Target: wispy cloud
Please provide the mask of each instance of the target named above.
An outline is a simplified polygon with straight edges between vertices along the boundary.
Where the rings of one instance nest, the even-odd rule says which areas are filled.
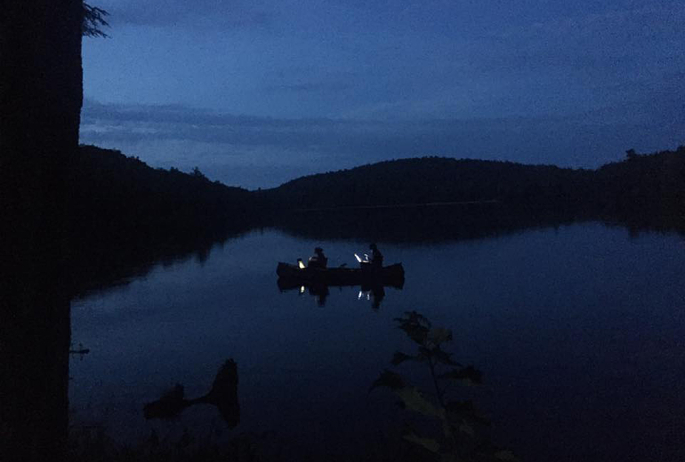
[[[170,26],[177,27],[216,28],[259,27],[267,26],[272,21],[272,15],[267,11],[258,7],[255,3],[243,0],[147,0],[143,1],[121,0],[103,0],[97,5],[109,11],[112,25],[129,25],[163,27]]]
[[[322,93],[346,91],[354,87],[350,82],[330,81],[320,81],[318,82],[307,82],[287,83],[275,84],[266,86],[266,91],[274,93],[280,93],[284,92],[293,93]]]
[[[670,119],[655,119],[647,106],[637,103],[569,116],[492,118],[488,119],[358,120],[338,120],[322,118],[298,119],[281,119],[225,114],[180,106],[108,105],[86,100],[82,118],[81,141],[121,150],[130,155],[137,155],[154,166],[188,169],[198,165],[210,178],[250,188],[275,186],[299,175],[334,170],[387,159],[430,155],[505,160],[533,163],[554,163],[565,166],[590,167],[618,158],[623,150],[633,147],[639,150],[663,149],[683,142],[676,134],[685,133],[685,114],[678,115],[675,106]]]
[[[685,64],[682,52],[683,41],[681,32],[685,21],[685,10],[681,3],[665,2],[659,5],[647,5],[633,9],[621,9],[598,14],[558,18],[544,22],[537,22],[524,27],[514,27],[489,36],[486,40],[491,46],[482,53],[471,56],[472,62],[482,70],[496,72],[508,69],[539,71],[544,68],[560,67],[574,72],[589,73],[598,70],[602,78],[606,79],[608,70],[629,71],[636,66],[647,66],[657,64],[660,60],[669,59],[669,67],[674,66],[672,60],[678,60],[681,66]]]

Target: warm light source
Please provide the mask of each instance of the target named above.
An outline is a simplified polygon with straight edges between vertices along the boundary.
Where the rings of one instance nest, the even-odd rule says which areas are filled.
[[[305,286],[301,286],[299,290],[300,295],[301,294],[304,294],[305,290]]]
[[[298,259],[298,265],[300,269],[305,269],[306,267],[301,259]]]

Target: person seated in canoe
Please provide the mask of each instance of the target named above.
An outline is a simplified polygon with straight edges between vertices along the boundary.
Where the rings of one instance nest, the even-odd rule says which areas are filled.
[[[378,249],[375,243],[371,243],[369,249],[373,252],[369,261],[373,268],[382,268],[383,264],[383,255]]]
[[[311,257],[309,258],[308,263],[308,268],[320,268],[324,269],[327,267],[327,263],[328,259],[324,254],[322,248],[316,247],[314,251],[316,253]]]

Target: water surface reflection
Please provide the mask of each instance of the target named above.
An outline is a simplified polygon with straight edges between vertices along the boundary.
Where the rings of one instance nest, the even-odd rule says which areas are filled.
[[[685,290],[680,281],[685,249],[679,236],[646,234],[632,239],[626,230],[593,223],[534,230],[495,238],[435,244],[382,243],[386,258],[403,262],[407,274],[404,289],[386,291],[380,311],[370,310],[365,297],[358,301],[359,287],[330,288],[325,310],[300,309],[313,301],[292,292],[280,293],[274,282],[275,263],[308,253],[316,244],[325,247],[332,266],[346,263],[350,250],[368,245],[368,238],[314,241],[269,230],[254,232],[214,249],[202,265],[195,261],[154,269],[144,278],[106,293],[73,302],[73,336],[92,350],[82,361],[71,361],[71,401],[76,425],[102,425],[126,442],[148,434],[151,428],[160,433],[186,426],[201,430],[221,416],[209,407],[191,406],[174,422],[145,422],[140,405],[153,401],[174,382],[182,382],[189,397],[206,394],[207,381],[229,354],[241,367],[241,422],[233,431],[273,435],[269,444],[281,447],[284,455],[369,453],[388,443],[396,416],[392,400],[369,400],[368,389],[389,361],[388,353],[402,348],[408,340],[394,326],[393,319],[417,308],[437,324],[452,328],[457,357],[480,367],[488,384],[473,393],[492,420],[492,439],[521,455],[523,460],[560,460],[653,459],[652,448],[658,448],[661,460],[678,460],[682,455],[682,417],[685,413],[684,322]]]

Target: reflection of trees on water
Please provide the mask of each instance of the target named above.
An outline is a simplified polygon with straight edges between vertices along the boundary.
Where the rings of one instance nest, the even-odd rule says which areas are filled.
[[[422,245],[499,237],[534,229],[555,228],[580,222],[596,221],[611,226],[620,226],[628,228],[633,232],[645,231],[674,232],[685,234],[685,216],[680,210],[676,213],[656,215],[628,208],[619,213],[607,214],[580,209],[572,210],[528,207],[524,204],[517,205],[493,203],[479,204],[419,206],[402,208],[348,209],[336,209],[285,213],[272,218],[270,225],[294,236],[317,242],[335,240],[361,240],[388,243],[418,244]]]
[[[362,240],[387,243],[417,243],[424,245],[431,243],[451,242],[502,236],[530,229],[550,227],[568,224],[591,217],[566,211],[531,209],[495,203],[475,204],[434,206],[419,206],[402,208],[350,209],[307,211],[279,215],[273,218],[273,226],[295,236],[315,241],[336,240]],[[317,226],[310,225],[315,222]]]
[[[109,242],[103,240],[87,265],[78,267],[86,258],[85,253],[78,257],[68,251],[66,227],[57,225],[66,217],[56,214],[60,210],[38,201],[34,203],[37,213],[31,213],[30,207],[13,214],[4,212],[0,228],[0,361],[0,460],[34,461],[63,460],[66,456],[69,428],[69,409],[68,392],[70,355],[82,358],[91,350],[71,341],[70,297],[84,287],[105,287],[120,276],[129,276],[147,271],[161,258],[171,261],[198,251],[192,246],[198,240],[191,240],[175,247],[155,247],[152,251],[137,255],[131,250],[131,258],[118,256],[116,246],[108,247]],[[203,402],[215,405],[229,426],[236,426],[239,419],[239,408],[237,404],[237,370],[235,376],[235,400],[228,391],[232,387],[222,386],[230,382],[228,375],[218,374],[211,392],[203,397],[192,400],[192,404]],[[206,240],[200,248],[200,252],[206,252],[214,241]],[[104,261],[114,262],[113,273],[107,273]],[[0,203],[0,210],[6,211],[5,204]],[[95,265],[101,265],[97,270],[89,271]],[[78,461],[79,454],[70,454]],[[45,211],[54,210],[54,215]],[[145,261],[143,268],[138,265]]]

